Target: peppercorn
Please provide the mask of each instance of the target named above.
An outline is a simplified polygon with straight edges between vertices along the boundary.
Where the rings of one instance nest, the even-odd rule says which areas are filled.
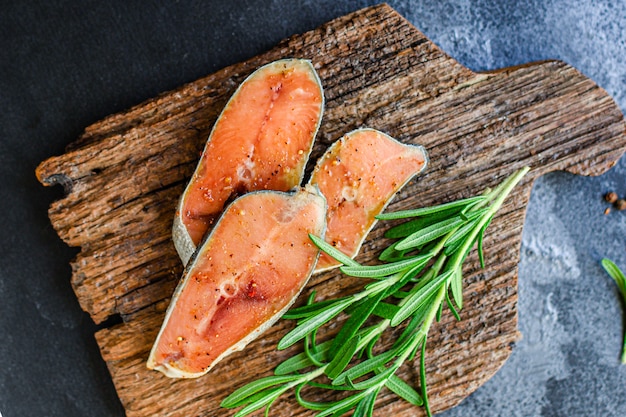
[[[626,200],[622,199],[620,199],[616,201],[615,206],[618,210],[626,210]]]
[[[611,191],[612,192],[608,192],[605,196],[605,200],[610,203],[612,204],[617,202],[618,201],[618,197],[616,193]]]

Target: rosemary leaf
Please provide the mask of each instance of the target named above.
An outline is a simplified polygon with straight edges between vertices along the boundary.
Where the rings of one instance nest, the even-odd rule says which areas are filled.
[[[283,387],[277,387],[265,395],[260,397],[253,402],[248,404],[237,412],[233,417],[242,417],[267,406],[274,402],[281,394],[285,392],[289,388]]]
[[[444,247],[448,247],[455,246],[462,241],[471,230],[476,227],[480,219],[479,218],[475,218],[464,225],[455,232],[450,238],[446,240]]]
[[[422,263],[416,265],[412,268],[406,271],[402,274],[400,279],[394,284],[386,290],[386,295],[391,295],[396,296],[400,292],[401,288],[405,287],[408,283],[414,279],[416,275],[422,271],[426,264],[420,264]],[[404,298],[401,293],[398,298]]]
[[[363,416],[366,417],[371,417],[373,416],[375,401],[378,394],[380,390],[380,386],[372,391],[361,400],[358,404],[353,415],[359,417]]]
[[[399,377],[395,375],[391,375],[389,379],[385,382],[385,386],[401,398],[405,400],[411,404],[417,406],[423,405],[423,399],[416,390]]]
[[[408,324],[404,329],[402,333],[394,343],[392,346],[392,349],[397,349],[401,346],[408,342],[415,334],[415,329],[422,324],[423,320],[425,316],[425,311],[423,311],[423,314],[414,314]]]
[[[485,266],[484,256],[483,245],[484,234],[487,228],[491,222],[493,216],[491,216],[480,230],[477,241],[477,250],[480,264],[481,268],[484,268]]]
[[[345,413],[351,409],[363,398],[368,395],[368,391],[362,391],[351,396],[337,402],[333,405],[325,410],[318,414],[317,413],[317,417],[334,416],[339,416]]]
[[[277,349],[282,350],[287,348],[305,337],[309,333],[327,322],[336,316],[352,303],[352,298],[345,299],[342,299],[338,302],[329,306],[318,314],[308,318],[298,325],[284,336],[278,343]]]
[[[609,275],[613,278],[616,283],[621,294],[626,302],[626,277],[617,265],[612,261],[606,258],[601,261],[603,267]]]
[[[333,381],[333,385],[341,385],[345,383],[347,378],[354,380],[363,376],[371,372],[384,365],[394,358],[397,354],[397,349],[393,349],[368,359],[346,370],[337,376]]]
[[[331,379],[336,378],[346,367],[358,349],[359,347],[360,338],[357,336],[356,338],[352,338],[342,345],[341,347],[328,365],[325,370],[326,375]]]
[[[399,241],[395,247],[398,250],[404,250],[413,248],[417,248],[449,233],[452,232],[451,236],[447,237],[444,246],[448,245],[448,241],[455,239],[450,244],[454,245],[457,241],[465,236],[473,228],[464,229],[466,223],[478,219],[489,210],[485,208],[467,214],[462,217],[456,216],[439,222],[414,233]],[[458,232],[463,234],[457,237]],[[464,225],[459,229],[458,227]]]
[[[422,304],[426,302],[430,296],[432,296],[447,279],[452,275],[452,271],[447,271],[428,282],[426,284],[413,294],[404,300],[408,300],[405,302],[391,321],[391,326],[396,326],[402,322],[417,311]]]
[[[471,203],[485,200],[486,196],[478,196],[470,198],[458,200],[452,202],[430,207],[420,208],[418,209],[401,211],[379,214],[376,218],[380,220],[389,220],[400,219],[423,216],[430,214],[439,212],[453,208],[465,206]]]
[[[338,300],[346,300],[351,297],[344,297],[337,299],[330,299],[322,301],[315,302],[311,304],[306,304],[302,306],[293,308],[291,309],[282,316],[285,319],[295,320],[298,319],[307,318],[317,313],[326,309],[330,306],[337,303]]]
[[[322,411],[327,409],[331,407],[334,403],[322,402],[315,402],[306,400],[301,396],[301,391],[305,384],[300,384],[295,390],[295,396],[298,403],[303,407],[307,409],[318,411]]]
[[[453,243],[455,244],[447,245],[444,249],[444,253],[446,256],[450,256],[459,250],[461,246],[464,246],[466,240],[462,239],[455,242]]]
[[[233,408],[239,406],[247,399],[253,395],[270,387],[298,380],[299,376],[289,375],[285,376],[271,376],[260,379],[246,385],[232,393],[221,402],[221,406],[227,408]]]
[[[271,407],[276,400],[277,400],[279,396],[275,396],[265,407],[264,417],[269,417],[269,415]]]
[[[384,319],[390,319],[396,314],[399,309],[397,305],[384,302],[378,302],[376,306],[372,313],[373,314]]]
[[[420,384],[422,392],[423,405],[425,410],[428,417],[432,417],[432,413],[430,409],[427,392],[426,370],[425,365],[425,359],[426,341],[425,339],[421,347],[420,362]]]
[[[354,260],[333,246],[328,243],[323,239],[319,237],[309,233],[309,237],[316,246],[324,252],[342,264],[352,266],[359,266],[359,263]]]
[[[626,309],[626,277],[617,265],[612,261],[606,258],[601,261],[603,267],[606,271],[615,281],[622,296],[623,300],[622,300]],[[626,334],[625,332],[621,360],[622,364],[626,364]]]
[[[391,375],[397,370],[394,366],[386,369],[382,372],[378,373],[370,378],[360,382],[352,384],[353,389],[358,390],[364,390],[379,386],[389,379],[390,375]]]
[[[457,216],[450,219],[443,220],[428,227],[414,233],[399,241],[395,248],[398,250],[416,248],[434,240],[454,230],[466,221]]]
[[[392,296],[395,298],[401,299],[405,298],[410,295],[410,292],[401,290],[398,290],[394,292],[393,291]]]
[[[440,303],[438,307],[435,319],[436,322],[438,322],[442,319],[441,318],[443,311],[443,303]]]
[[[398,242],[393,243],[393,244],[386,248],[380,253],[379,258],[380,261],[388,262],[392,262],[403,259],[403,258],[407,251],[400,251],[396,250],[396,246]]]
[[[425,265],[430,259],[432,255],[422,255],[419,256],[387,264],[371,266],[360,266],[356,267],[344,266],[340,268],[343,273],[350,276],[358,277],[377,278],[384,277],[402,271],[406,269]]]
[[[387,230],[384,234],[384,237],[394,239],[406,237],[413,233],[438,222],[444,219],[452,217],[461,212],[460,207],[446,210],[430,214],[425,217],[420,217],[397,225]]]
[[[365,351],[368,358],[370,359],[374,357],[373,350],[375,345],[378,341],[382,335],[382,333],[378,333],[378,334],[374,336],[366,346]]]
[[[452,302],[449,296],[449,292],[447,290],[446,292],[446,302],[448,307],[456,319],[458,321],[462,320],[461,319],[459,314],[455,307],[454,307]]]
[[[275,375],[287,375],[301,370],[314,365],[309,356],[304,352],[302,352],[289,358],[278,365],[274,371]],[[317,352],[312,354],[318,362],[323,362],[326,360],[326,355],[333,341],[332,339],[329,340],[317,345]]]
[[[450,282],[450,286],[453,298],[455,302],[459,309],[462,309],[463,304],[462,283],[462,274],[461,265],[452,271],[452,278]]]
[[[304,343],[304,352],[309,360],[312,364],[318,367],[322,367],[324,365],[322,361],[318,360],[315,354],[317,349],[315,344],[315,340],[316,330],[306,335]]]

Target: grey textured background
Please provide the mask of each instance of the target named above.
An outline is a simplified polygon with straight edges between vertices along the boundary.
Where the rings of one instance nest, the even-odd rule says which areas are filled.
[[[110,1],[0,2],[0,186],[0,229],[0,411],[3,416],[120,416],[124,414],[92,335],[96,327],[80,309],[71,288],[69,262],[77,251],[62,244],[47,220],[47,208],[63,191],[40,187],[34,176],[34,168],[43,159],[60,153],[89,124],[165,91],[263,51],[289,35],[309,30],[331,19],[376,2],[339,0],[295,1]],[[519,322],[523,337],[502,369],[489,382],[444,416],[626,416],[626,367],[618,364],[625,320],[617,289],[598,263],[606,255],[626,269],[626,213],[614,211],[605,217],[602,195],[611,189],[626,197],[626,161],[623,157],[615,168],[599,178],[583,178],[561,173],[548,174],[535,183],[525,224],[519,278]],[[614,97],[623,112],[626,108],[626,1],[586,0],[508,1],[504,0],[406,1],[388,2],[445,51],[472,70],[489,70],[545,59],[562,59],[593,79]]]

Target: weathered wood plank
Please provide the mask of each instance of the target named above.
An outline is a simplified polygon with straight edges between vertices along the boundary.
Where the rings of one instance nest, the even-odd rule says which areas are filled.
[[[82,306],[98,324],[119,313],[125,322],[98,332],[96,338],[128,416],[208,416],[233,414],[219,408],[219,402],[236,387],[271,372],[273,366],[299,348],[275,352],[276,342],[293,324],[281,321],[245,350],[218,364],[210,374],[196,380],[174,381],[145,368],[145,361],[182,268],[171,242],[170,230],[177,199],[191,173],[214,121],[238,84],[258,66],[289,55],[311,59],[325,88],[326,111],[308,169],[329,144],[348,131],[361,126],[375,127],[405,142],[426,146],[432,159],[426,173],[405,187],[388,210],[434,204],[472,195],[494,185],[519,166],[530,165],[534,169],[507,202],[488,230],[485,242],[487,266],[481,271],[473,254],[465,270],[465,304],[459,324],[448,314],[435,326],[429,339],[427,364],[432,408],[437,411],[452,407],[486,381],[504,363],[517,337],[517,265],[524,217],[533,179],[557,169],[585,175],[598,175],[613,165],[624,152],[626,137],[623,115],[607,93],[566,63],[550,61],[485,73],[473,73],[453,60],[388,6],[382,4],[336,19],[312,31],[286,39],[270,51],[183,86],[88,127],[65,154],[43,161],[36,173],[44,185],[63,184],[67,195],[50,206],[50,219],[63,241],[82,249],[73,263],[72,285]],[[321,297],[341,295],[360,288],[358,281],[330,272],[313,277],[305,294],[315,288]],[[421,412],[384,391],[378,402],[378,415],[417,415]],[[372,263],[383,246],[382,227],[376,227],[365,244],[358,260]],[[287,397],[273,408],[273,415],[312,415],[295,406],[293,398]],[[407,380],[418,382],[417,368],[408,366],[400,372]]]

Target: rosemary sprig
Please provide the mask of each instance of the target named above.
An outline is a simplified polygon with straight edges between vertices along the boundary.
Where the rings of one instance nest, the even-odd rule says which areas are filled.
[[[606,272],[614,279],[623,298],[623,303],[626,308],[626,278],[624,274],[616,264],[612,261],[604,257],[601,262],[601,263]],[[621,360],[622,364],[626,364],[626,334],[625,332]]]
[[[355,416],[372,416],[376,399],[380,391],[385,387],[413,405],[423,406],[427,414],[431,415],[426,388],[425,353],[428,333],[434,321],[439,319],[445,302],[456,318],[460,319],[458,312],[463,306],[462,285],[462,265],[473,246],[477,243],[481,265],[483,264],[482,241],[486,228],[509,194],[530,168],[523,168],[513,174],[494,190],[487,190],[483,195],[437,206],[379,215],[379,220],[410,219],[388,230],[385,236],[397,240],[380,254],[381,265],[365,266],[339,253],[322,239],[311,235],[312,241],[322,250],[342,263],[341,270],[344,274],[370,280],[360,292],[344,297],[315,302],[313,293],[306,305],[290,310],[283,318],[296,320],[296,326],[279,341],[277,349],[284,349],[303,339],[304,351],[279,364],[273,375],[243,386],[224,399],[221,405],[227,408],[243,407],[234,416],[241,417],[263,408],[267,416],[273,402],[282,394],[293,389],[299,405],[318,412],[316,416],[339,416],[352,410]],[[405,362],[413,360],[420,353],[420,393],[395,374]],[[343,312],[349,316],[333,339],[316,344],[316,336],[318,329]],[[341,391],[345,394],[340,400],[332,402],[316,402],[305,399],[303,393],[305,389]],[[386,330],[400,325],[404,327],[389,349],[375,349],[380,338]]]

